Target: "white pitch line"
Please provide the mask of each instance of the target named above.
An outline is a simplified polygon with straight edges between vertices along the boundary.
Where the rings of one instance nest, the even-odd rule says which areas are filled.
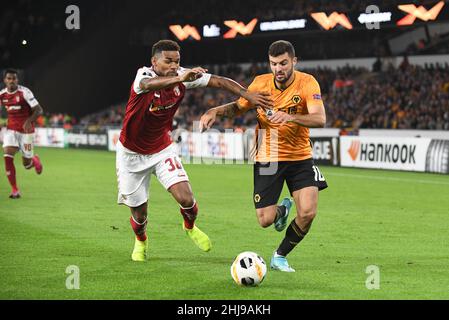
[[[376,176],[360,175],[354,174],[334,173],[325,173],[325,175],[348,177],[361,178],[367,179],[382,180],[386,180],[402,182],[413,183],[435,184],[444,185],[449,185],[449,181],[447,182],[443,181],[439,181],[418,179],[414,180],[408,179],[390,177],[380,176]]]

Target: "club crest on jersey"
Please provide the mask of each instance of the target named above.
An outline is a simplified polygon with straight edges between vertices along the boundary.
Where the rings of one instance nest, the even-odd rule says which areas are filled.
[[[301,97],[298,95],[294,95],[292,98],[292,102],[296,104],[299,104],[297,103],[301,102]]]
[[[179,88],[179,86],[176,86],[174,89],[174,93],[178,98],[180,96],[181,92]]]

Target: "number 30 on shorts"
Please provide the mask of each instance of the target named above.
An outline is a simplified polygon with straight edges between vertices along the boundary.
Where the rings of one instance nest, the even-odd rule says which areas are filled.
[[[182,169],[182,166],[180,162],[175,158],[169,158],[165,160],[165,163],[169,164],[169,166],[168,171],[171,172],[177,169]]]
[[[314,173],[314,177],[315,181],[325,181],[325,179],[318,167],[314,165],[315,166],[312,166]]]

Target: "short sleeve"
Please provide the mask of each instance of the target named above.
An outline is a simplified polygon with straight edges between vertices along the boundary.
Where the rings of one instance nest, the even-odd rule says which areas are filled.
[[[152,69],[144,67],[138,70],[133,84],[133,89],[136,94],[141,94],[146,92],[146,91],[141,89],[140,86],[141,79],[142,80],[146,78],[151,78],[156,77],[156,75]]]
[[[208,84],[211,77],[211,74],[207,73],[203,73],[202,76],[194,81],[188,82],[183,82],[183,84],[186,88],[187,89],[191,89],[195,88],[206,87]],[[187,70],[184,68],[179,68],[178,73],[180,75],[182,75]]]
[[[34,96],[31,90],[27,89],[28,88],[23,88],[23,94],[24,98],[31,108],[33,108],[40,104]]]
[[[322,99],[321,92],[319,84],[316,79],[312,76],[310,76],[307,81],[305,85],[303,90],[304,94],[304,98],[308,107],[310,105],[324,106]]]

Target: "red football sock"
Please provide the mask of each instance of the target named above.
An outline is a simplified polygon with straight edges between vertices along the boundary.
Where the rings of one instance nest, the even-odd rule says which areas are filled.
[[[130,217],[130,222],[133,230],[135,234],[137,239],[140,241],[144,241],[147,239],[146,230],[147,223],[147,219],[142,223],[138,223],[138,222],[134,220],[133,216]]]
[[[181,207],[180,210],[181,213],[184,219],[184,225],[186,229],[192,229],[194,226],[194,222],[197,216],[198,211],[198,207],[196,201],[195,202],[193,206],[189,208],[185,208]]]
[[[14,192],[18,190],[16,182],[16,172],[14,164],[14,159],[12,156],[8,155],[4,155],[5,163],[5,168],[7,177],[12,188]]]

